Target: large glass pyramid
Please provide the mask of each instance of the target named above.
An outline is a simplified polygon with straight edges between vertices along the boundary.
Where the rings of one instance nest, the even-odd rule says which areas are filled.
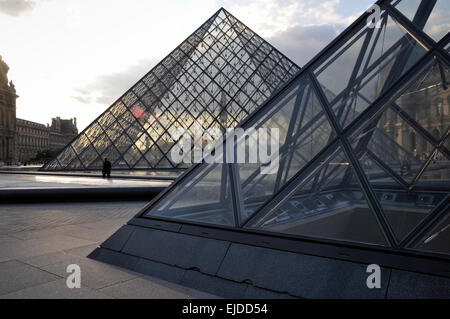
[[[263,165],[251,163],[208,164],[208,160],[194,166],[155,199],[142,211],[141,218],[173,221],[219,228],[236,229],[240,232],[263,233],[279,236],[371,247],[386,250],[414,250],[429,254],[450,254],[448,237],[450,204],[450,149],[449,40],[450,11],[448,0],[397,1],[377,1],[381,8],[380,24],[375,28],[367,23],[367,12],[307,65],[280,91],[240,124],[243,129],[279,128],[279,165],[274,174],[262,174]],[[241,138],[238,143],[247,144],[257,136],[250,134]]]
[[[213,128],[223,129],[234,127],[252,112],[297,72],[301,69],[224,9],[220,9],[207,21],[164,59],[91,124],[70,144],[41,169],[46,170],[93,170],[102,168],[102,159],[106,157],[112,163],[113,169],[135,170],[168,169],[182,169],[190,166],[173,162],[170,154],[173,147],[179,141],[170,134],[177,129],[185,129],[192,135],[197,124],[204,129]]]

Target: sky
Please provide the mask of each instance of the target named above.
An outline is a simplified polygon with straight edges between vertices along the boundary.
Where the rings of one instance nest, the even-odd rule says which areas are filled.
[[[0,0],[0,54],[10,67],[8,78],[14,82],[19,97],[17,101],[17,117],[41,123],[49,123],[52,117],[72,118],[76,116],[80,132],[136,82],[219,9],[223,7],[300,66],[304,65],[370,6],[376,0],[163,0]]]

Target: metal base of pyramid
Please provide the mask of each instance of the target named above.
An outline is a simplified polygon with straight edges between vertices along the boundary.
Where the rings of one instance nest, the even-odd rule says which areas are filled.
[[[448,262],[409,255],[396,254],[314,242],[307,242],[249,233],[215,229],[201,226],[135,218],[121,228],[89,256],[90,258],[226,298],[449,298],[450,275],[448,271]],[[368,276],[367,265],[376,263],[381,266],[381,289],[369,289],[366,284]]]

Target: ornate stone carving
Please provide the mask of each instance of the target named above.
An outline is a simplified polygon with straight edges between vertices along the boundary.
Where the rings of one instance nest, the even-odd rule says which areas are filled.
[[[9,66],[3,61],[1,55],[0,57],[0,87],[4,87],[8,86],[8,79],[7,74],[9,70]]]

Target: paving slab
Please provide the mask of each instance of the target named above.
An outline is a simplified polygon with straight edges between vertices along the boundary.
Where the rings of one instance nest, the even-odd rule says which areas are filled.
[[[85,286],[95,289],[99,289],[119,283],[141,276],[142,275],[122,268],[120,268],[96,261],[90,259],[67,254],[66,256],[66,260],[40,267],[42,269],[50,273],[52,273],[61,277],[65,277],[69,274],[66,271],[68,265],[75,264],[80,266],[81,272],[81,283]]]
[[[95,242],[63,235],[57,235],[43,238],[24,240],[19,240],[0,244],[0,254],[8,257],[12,259],[20,258],[37,256],[53,252],[94,244]]]
[[[17,261],[8,261],[6,262],[0,263],[0,295],[4,295],[6,294],[42,284],[61,279],[61,277],[55,275],[31,266]]]
[[[62,279],[31,287],[15,292],[0,296],[0,299],[114,299],[113,297],[98,291],[82,286],[79,288],[69,289],[66,284],[66,279]]]
[[[63,251],[66,253],[82,257],[86,257],[99,247],[99,244],[91,244],[93,245],[82,246],[66,250]]]

